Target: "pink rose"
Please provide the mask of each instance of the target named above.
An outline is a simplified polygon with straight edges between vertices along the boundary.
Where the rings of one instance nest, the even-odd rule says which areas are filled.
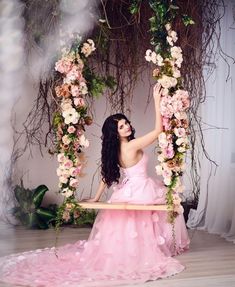
[[[64,166],[68,169],[69,169],[73,166],[73,162],[72,161],[68,159],[68,161],[67,159],[64,163]]]
[[[76,130],[77,129],[73,126],[69,126],[67,130],[69,134],[70,133],[71,134],[75,132]]]
[[[77,106],[84,107],[85,106],[85,102],[83,98],[79,97],[81,98],[77,97],[79,98],[75,98],[74,101],[75,106]]]
[[[83,79],[81,72],[81,70],[75,65],[73,65],[72,69],[67,73],[66,78],[66,83],[67,81],[69,82],[78,80],[79,82],[82,78]]]
[[[61,59],[60,60],[56,62],[55,66],[55,70],[61,73],[68,74],[72,67],[72,63],[70,59],[66,58],[63,58]]]
[[[71,93],[73,97],[79,97],[80,93],[79,91],[80,91],[78,86],[76,85],[72,85],[71,88]]]
[[[171,130],[171,124],[170,119],[166,117],[162,117],[163,126],[165,130]]]
[[[71,187],[75,187],[75,188],[79,185],[79,181],[76,179],[75,178],[71,178],[69,184]]]

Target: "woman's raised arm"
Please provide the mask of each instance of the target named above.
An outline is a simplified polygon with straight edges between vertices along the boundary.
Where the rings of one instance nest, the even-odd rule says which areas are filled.
[[[155,129],[145,135],[132,140],[128,143],[127,148],[133,151],[134,150],[138,150],[146,147],[153,143],[158,137],[159,134],[163,131],[162,122],[162,117],[160,111],[160,101],[162,92],[162,88],[160,84],[158,82],[154,87],[153,91],[153,95],[155,107]]]

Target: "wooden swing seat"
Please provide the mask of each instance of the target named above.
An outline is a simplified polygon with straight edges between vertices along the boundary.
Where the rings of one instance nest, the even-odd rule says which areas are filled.
[[[98,202],[91,202],[93,203],[87,202],[78,202],[78,203],[82,208],[87,209],[102,209],[121,210],[152,210],[167,211],[172,210],[171,208],[166,205],[157,204],[151,205],[153,204],[136,204],[122,203],[118,203]]]

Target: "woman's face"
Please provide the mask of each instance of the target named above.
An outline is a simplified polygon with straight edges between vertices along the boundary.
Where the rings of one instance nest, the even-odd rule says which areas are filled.
[[[122,119],[118,121],[118,133],[120,138],[126,138],[131,135],[132,132],[130,124],[126,121],[128,120]]]

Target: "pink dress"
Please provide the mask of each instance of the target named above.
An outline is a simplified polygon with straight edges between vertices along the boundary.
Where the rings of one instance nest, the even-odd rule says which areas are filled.
[[[88,240],[81,240],[73,244],[69,244],[58,248],[55,256],[55,248],[49,248],[16,254],[0,258],[0,281],[26,286],[49,287],[114,286],[129,284],[135,284],[167,277],[181,272],[184,268],[178,261],[171,256],[179,253],[188,248],[189,240],[183,217],[179,215],[176,220],[175,227],[176,248],[174,248],[174,242],[172,238],[172,226],[166,222],[166,211],[136,211],[114,210],[102,210],[98,215]],[[164,203],[165,187],[160,181],[154,181],[146,175],[147,156],[143,155],[142,159],[134,166],[123,170],[125,178],[119,185],[115,186],[110,202],[149,203]]]

